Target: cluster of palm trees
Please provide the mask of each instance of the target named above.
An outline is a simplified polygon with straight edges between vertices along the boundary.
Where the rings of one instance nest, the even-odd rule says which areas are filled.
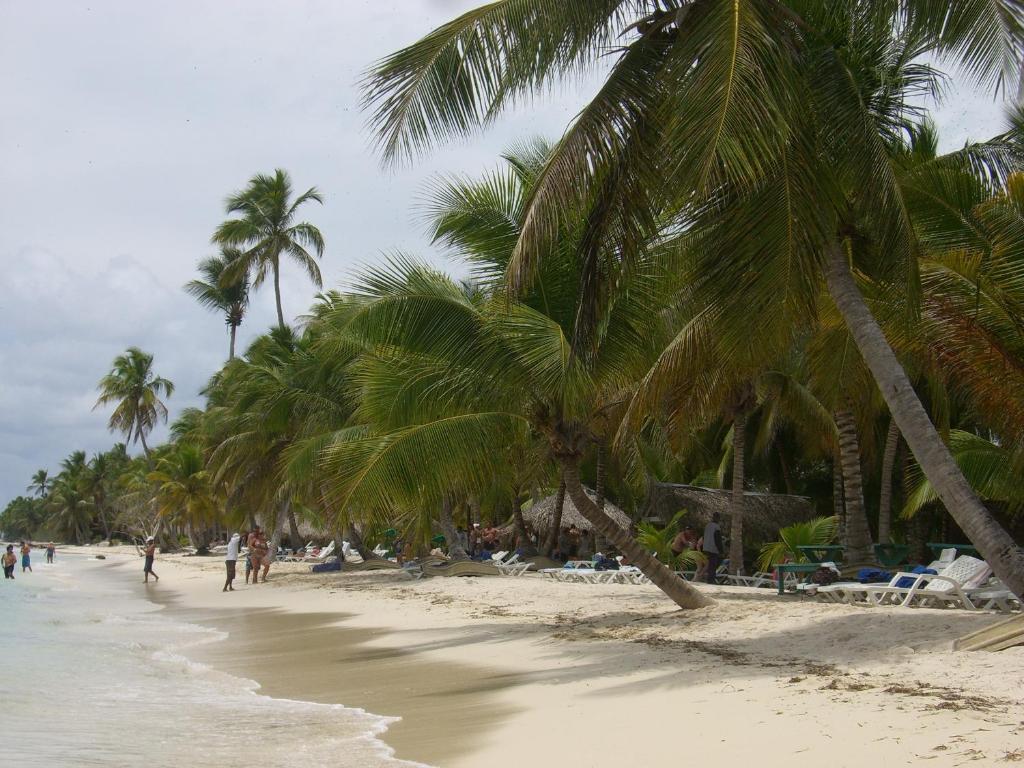
[[[437,527],[455,542],[455,521],[489,516],[522,530],[521,503],[555,489],[679,605],[692,608],[708,601],[603,513],[605,495],[636,511],[652,480],[678,480],[732,488],[730,565],[744,568],[743,491],[753,489],[809,494],[841,519],[847,562],[868,562],[872,543],[916,532],[906,518],[947,520],[940,503],[1013,591],[1024,594],[1024,557],[994,512],[1012,514],[1024,500],[1024,177],[1024,116],[1014,112],[1004,133],[943,155],[921,100],[945,83],[934,62],[950,62],[983,86],[1020,73],[1024,28],[1016,4],[742,0],[500,0],[465,14],[374,66],[367,80],[367,102],[386,158],[409,159],[439,140],[470,133],[512,103],[563,76],[611,60],[605,83],[557,142],[530,141],[507,151],[499,167],[480,177],[438,179],[423,211],[435,243],[468,265],[471,279],[461,282],[402,254],[363,273],[352,291],[323,293],[293,328],[285,323],[278,284],[281,255],[297,260],[319,288],[323,239],[314,226],[293,221],[300,204],[321,199],[315,188],[293,199],[288,175],[258,176],[228,201],[229,218],[213,237],[224,249],[187,288],[203,305],[223,313],[232,335],[229,360],[206,386],[207,407],[181,413],[168,444],[150,452],[144,441],[170,383],[142,376],[153,395],[105,384],[101,401],[120,403],[110,426],[143,443],[149,465],[121,488],[128,501],[187,531],[197,546],[218,526],[258,517],[280,537],[303,518],[361,545],[394,523],[426,542]],[[279,324],[236,357],[234,339],[252,288],[273,276]],[[129,359],[111,371],[116,380],[139,380]]]

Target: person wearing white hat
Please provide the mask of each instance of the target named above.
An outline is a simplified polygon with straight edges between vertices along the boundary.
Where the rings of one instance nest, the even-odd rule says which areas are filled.
[[[144,566],[144,582],[148,583],[151,574],[157,582],[160,578],[153,569],[153,564],[155,556],[156,544],[154,537],[150,536],[146,540],[142,553],[145,557]]]
[[[239,555],[240,543],[240,534],[236,532],[232,536],[227,546],[227,551],[225,559],[226,567],[226,581],[222,591],[234,591],[232,583],[236,575],[236,566]]]

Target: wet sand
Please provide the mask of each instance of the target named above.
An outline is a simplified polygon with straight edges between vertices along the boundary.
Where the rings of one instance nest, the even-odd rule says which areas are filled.
[[[357,707],[376,714],[402,718],[388,728],[385,739],[398,758],[446,766],[449,760],[479,748],[480,734],[516,712],[514,708],[498,702],[496,694],[503,688],[516,685],[518,676],[474,665],[427,661],[414,651],[371,644],[394,630],[345,627],[345,614],[315,613],[291,613],[275,609],[191,609],[182,605],[180,597],[168,591],[156,594],[156,601],[165,606],[173,617],[229,633],[229,639],[188,649],[188,657],[224,672],[258,681],[262,693],[276,698],[295,699]]]

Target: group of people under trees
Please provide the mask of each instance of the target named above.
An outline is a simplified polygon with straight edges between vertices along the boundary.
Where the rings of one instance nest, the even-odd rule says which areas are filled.
[[[688,550],[701,552],[704,556],[704,561],[697,570],[696,579],[711,583],[715,583],[716,574],[721,563],[723,555],[726,551],[721,530],[719,513],[714,513],[704,529],[703,534],[699,538],[694,527],[689,525],[684,526],[675,537],[670,545],[672,553],[677,556]]]

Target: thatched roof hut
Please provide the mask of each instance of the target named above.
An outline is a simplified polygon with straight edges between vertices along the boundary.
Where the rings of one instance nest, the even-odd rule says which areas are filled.
[[[541,500],[523,513],[524,520],[532,525],[541,535],[548,530],[554,515],[557,496],[551,495]],[[589,522],[577,509],[567,494],[564,501],[561,524],[563,528],[574,525],[581,530],[590,531],[592,526]],[[629,516],[619,508],[606,500],[604,510],[617,524],[625,530],[629,530],[631,523]],[[585,489],[589,498],[596,501],[596,494],[589,489]]]
[[[715,512],[719,513],[726,531],[730,513],[731,490],[713,489],[681,484],[663,483],[653,483],[648,508],[665,523],[681,510],[688,511],[683,523],[702,528]],[[775,541],[780,528],[815,517],[816,511],[809,498],[791,495],[753,492],[744,492],[744,539],[753,542]]]

